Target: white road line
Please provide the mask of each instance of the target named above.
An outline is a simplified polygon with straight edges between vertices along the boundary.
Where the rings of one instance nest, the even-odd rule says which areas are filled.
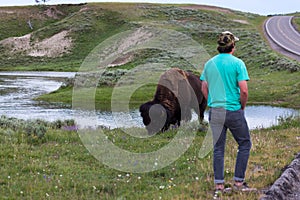
[[[269,18],[265,24],[265,28],[267,33],[272,40],[280,46],[290,52],[300,56],[300,52],[295,51],[287,47],[281,43],[275,38],[274,38],[270,32],[268,25],[269,27],[269,22],[274,18]],[[292,29],[294,29],[293,27]],[[291,20],[290,21],[291,23]]]

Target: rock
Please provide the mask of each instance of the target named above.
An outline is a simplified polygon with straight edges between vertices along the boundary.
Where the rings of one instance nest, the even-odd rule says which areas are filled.
[[[271,187],[260,200],[292,200],[296,199],[300,199],[299,193],[300,187],[300,152],[295,158],[290,165],[286,167],[285,171],[282,174],[280,178],[276,180],[274,184]]]

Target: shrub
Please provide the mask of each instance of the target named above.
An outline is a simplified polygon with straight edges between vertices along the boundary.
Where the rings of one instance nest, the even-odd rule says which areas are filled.
[[[1,116],[0,119],[0,128],[1,128],[5,129],[7,134],[16,133],[27,138],[24,138],[31,143],[43,142],[43,139],[48,129],[65,129],[65,127],[72,127],[72,131],[77,130],[74,120],[67,120],[63,121],[61,120],[57,120],[53,122],[49,122],[38,119],[36,120],[26,120],[14,118],[12,118],[5,116]]]

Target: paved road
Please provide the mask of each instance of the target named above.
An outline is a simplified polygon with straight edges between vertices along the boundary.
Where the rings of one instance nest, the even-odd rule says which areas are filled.
[[[297,58],[298,57],[300,56],[300,33],[296,31],[291,22],[293,16],[275,16],[268,19],[265,24],[265,31],[272,41],[282,48],[290,53],[294,54]]]

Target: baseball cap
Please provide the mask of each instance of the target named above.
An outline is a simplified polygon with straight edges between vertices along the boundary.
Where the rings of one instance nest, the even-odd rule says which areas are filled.
[[[239,39],[239,38],[235,36],[235,35],[228,31],[226,31],[222,32],[219,36],[218,41],[217,41],[220,46],[229,46],[234,43],[240,40]]]

